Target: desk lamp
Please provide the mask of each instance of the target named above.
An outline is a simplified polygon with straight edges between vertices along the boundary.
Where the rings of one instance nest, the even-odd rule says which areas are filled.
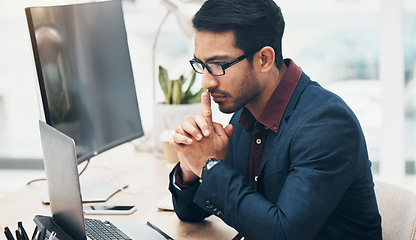
[[[191,21],[194,15],[200,7],[206,0],[191,0],[187,1],[177,0],[161,0],[161,4],[168,10],[158,28],[155,37],[153,44],[152,53],[153,80],[153,99],[155,102],[156,94],[156,90],[155,81],[157,80],[156,71],[155,55],[156,51],[157,43],[162,27],[166,20],[168,16],[172,13],[176,15],[177,21],[182,31],[189,39],[193,37],[194,31]]]
[[[160,0],[161,4],[165,7],[167,11],[156,32],[153,44],[152,53],[152,71],[153,91],[154,111],[156,112],[157,105],[156,92],[156,82],[158,82],[158,69],[156,66],[156,50],[159,37],[163,26],[167,19],[170,14],[174,14],[176,17],[180,28],[183,33],[188,39],[192,39],[194,34],[194,30],[192,24],[192,19],[194,15],[203,3],[206,0],[190,0],[186,1],[182,0]],[[154,145],[154,153],[159,154],[163,151],[162,148],[162,144],[159,137],[162,130],[157,129],[155,125],[153,131]],[[154,122],[158,121],[155,113],[154,115]]]

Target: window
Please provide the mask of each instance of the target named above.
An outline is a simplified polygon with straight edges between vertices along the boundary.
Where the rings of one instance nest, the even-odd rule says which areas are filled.
[[[381,98],[382,90],[378,75],[380,36],[380,0],[367,1],[360,0],[327,0],[319,4],[305,0],[280,3],[286,20],[286,32],[284,36],[283,51],[284,56],[292,58],[311,78],[330,90],[341,96],[354,111],[359,119],[366,137],[370,158],[373,163],[373,171],[378,172],[380,157],[380,134],[382,113]]]
[[[407,174],[415,174],[416,169],[415,165],[416,159],[416,2],[411,0],[405,0],[403,5],[404,13],[404,27],[403,25],[404,33],[404,49],[405,81],[405,149],[406,171]]]

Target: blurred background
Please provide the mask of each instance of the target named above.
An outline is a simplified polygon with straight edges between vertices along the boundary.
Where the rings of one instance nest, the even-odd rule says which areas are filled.
[[[287,24],[283,40],[283,57],[292,59],[314,80],[342,97],[354,111],[360,121],[365,134],[375,177],[416,190],[416,13],[416,0],[322,0],[318,3],[308,0],[275,1],[282,9]],[[0,197],[10,191],[17,190],[11,181],[22,185],[33,178],[43,176],[42,154],[38,126],[40,115],[39,96],[34,62],[24,7],[35,6],[80,3],[85,1],[0,0]],[[188,61],[193,55],[193,39],[184,34],[173,14],[166,15],[168,10],[160,1],[150,0],[123,0],[123,8],[133,70],[140,109],[145,132],[144,140],[149,137],[155,128],[153,116],[153,103],[163,96],[158,89],[153,97],[154,76],[155,66],[161,65],[169,69],[170,78],[175,78],[191,70]],[[226,123],[230,116],[221,114],[216,110],[214,117],[222,123]],[[144,148],[149,147],[147,141],[140,141]],[[154,49],[155,39],[158,45]],[[159,28],[161,32],[156,36]]]

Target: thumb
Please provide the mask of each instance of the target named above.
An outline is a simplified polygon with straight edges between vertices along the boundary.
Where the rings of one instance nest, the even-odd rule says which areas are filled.
[[[229,124],[224,128],[224,130],[228,137],[229,139],[232,135],[233,131],[233,125]]]

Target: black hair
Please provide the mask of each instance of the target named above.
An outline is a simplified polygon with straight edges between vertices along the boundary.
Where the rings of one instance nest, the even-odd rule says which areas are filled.
[[[236,46],[244,51],[244,53],[249,53],[257,51],[265,46],[269,46],[274,49],[276,54],[275,60],[275,64],[279,69],[283,61],[282,50],[282,40],[285,24],[280,7],[272,0],[207,0],[193,18],[193,26],[196,31],[200,31],[223,32],[231,30],[235,33]],[[252,55],[247,59],[252,61]]]

